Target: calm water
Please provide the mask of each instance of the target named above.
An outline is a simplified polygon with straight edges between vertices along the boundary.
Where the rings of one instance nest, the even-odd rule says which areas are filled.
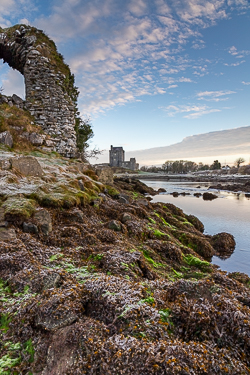
[[[153,202],[157,202],[172,203],[183,210],[187,214],[192,214],[198,217],[203,223],[205,227],[205,234],[213,235],[220,232],[227,232],[234,235],[236,243],[236,249],[229,259],[223,260],[214,256],[212,262],[220,266],[222,270],[231,271],[229,272],[237,271],[244,272],[250,276],[250,230],[249,226],[250,222],[250,199],[245,197],[242,193],[230,193],[223,191],[209,190],[220,197],[212,201],[204,201],[202,197],[198,198],[192,195],[196,192],[202,193],[208,190],[209,183],[185,182],[172,182],[145,180],[141,180],[153,189],[165,188],[167,193],[162,193],[153,197]],[[179,196],[175,198],[168,193],[174,192],[191,192],[191,196]]]

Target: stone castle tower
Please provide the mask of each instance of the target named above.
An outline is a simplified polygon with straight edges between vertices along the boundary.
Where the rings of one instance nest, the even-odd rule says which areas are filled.
[[[42,31],[30,26],[22,25],[17,25],[6,29],[0,29],[0,58],[7,62],[10,67],[19,71],[24,77],[25,82],[26,100],[23,106],[34,116],[35,122],[43,128],[43,131],[51,136],[51,149],[63,155],[69,157],[74,157],[77,151],[77,147],[75,125],[76,124],[75,115],[77,111],[76,103],[78,92],[74,85],[74,77],[71,73],[69,67],[64,62],[62,56],[58,53],[54,42],[47,37]]]
[[[137,163],[135,158],[130,158],[130,161],[125,161],[125,152],[123,149],[123,147],[113,147],[111,144],[111,148],[109,152],[109,163],[111,167],[120,167],[128,169],[135,170],[139,169],[139,164]]]

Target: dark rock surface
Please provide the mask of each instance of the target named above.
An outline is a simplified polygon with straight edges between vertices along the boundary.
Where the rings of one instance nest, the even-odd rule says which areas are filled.
[[[29,178],[30,183],[37,182],[37,189],[24,195],[1,196],[0,219],[4,221],[9,217],[8,227],[0,228],[0,312],[1,318],[0,341],[0,355],[2,368],[10,373],[46,375],[109,374],[146,375],[249,374],[250,358],[250,277],[241,273],[226,274],[207,261],[222,248],[226,250],[232,246],[232,237],[224,233],[211,237],[203,234],[204,226],[195,216],[186,214],[173,204],[148,202],[144,197],[150,192],[140,183],[119,181],[111,186],[101,184],[76,170],[73,165],[63,167],[62,160],[58,160],[59,168],[45,169],[46,176]],[[18,174],[7,175],[19,181],[25,179]],[[127,203],[119,202],[119,196],[128,196]],[[84,182],[84,192],[80,188],[78,179]],[[1,230],[9,234],[1,237]]]
[[[212,193],[206,192],[204,193],[203,194],[203,200],[213,200],[217,198],[218,198],[218,196]]]

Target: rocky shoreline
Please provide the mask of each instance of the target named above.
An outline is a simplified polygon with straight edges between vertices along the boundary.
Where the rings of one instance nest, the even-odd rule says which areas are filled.
[[[35,375],[116,374],[139,375],[160,374],[250,374],[250,277],[241,273],[225,273],[209,262],[214,253],[223,257],[234,251],[235,242],[231,235],[223,233],[210,237],[203,234],[204,228],[198,218],[188,215],[172,204],[152,203],[146,197],[157,193],[139,181],[121,177],[113,181],[109,170],[94,170],[90,165],[45,153],[34,157],[20,155],[10,168],[0,170],[0,301],[1,326],[0,335],[0,373],[5,374],[31,374]],[[27,163],[29,157],[29,168],[23,168]]]
[[[141,173],[135,174],[129,173],[129,177],[133,179],[145,180],[168,181],[180,181],[185,182],[183,181],[204,182],[213,182],[226,184],[231,183],[228,185],[235,184],[241,184],[243,185],[250,182],[250,175],[234,175],[212,174],[207,175],[199,174],[173,174],[147,173]],[[121,177],[126,178],[128,174],[124,173],[118,173],[116,177]]]

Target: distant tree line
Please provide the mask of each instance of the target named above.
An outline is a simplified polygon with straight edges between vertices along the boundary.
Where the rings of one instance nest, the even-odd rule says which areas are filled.
[[[235,166],[231,168],[227,166],[222,167],[220,162],[216,159],[211,165],[200,163],[196,163],[192,161],[184,160],[167,160],[161,167],[153,166],[143,166],[139,169],[144,172],[155,173],[161,172],[166,173],[175,173],[182,174],[199,171],[225,170],[229,171],[229,170],[233,173],[237,173],[238,171],[241,173],[250,174],[250,164],[240,167],[240,165],[246,161],[241,157],[235,160]]]

